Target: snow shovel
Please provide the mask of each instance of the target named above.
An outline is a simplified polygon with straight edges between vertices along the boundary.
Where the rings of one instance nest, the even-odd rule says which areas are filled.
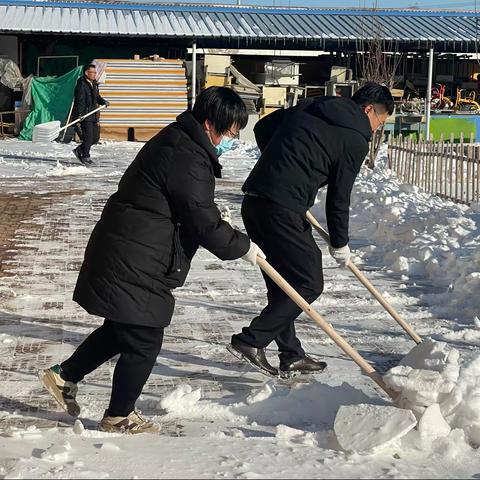
[[[320,327],[362,370],[369,377],[395,402],[398,394],[389,388],[384,382],[381,375],[342,337],[341,337],[327,321],[310,306],[306,300],[301,297],[289,283],[264,259],[257,256],[257,263],[262,270],[280,287],[291,300],[295,303],[313,320],[317,323]]]
[[[344,405],[339,408],[334,421],[334,431],[340,446],[347,451],[367,452],[384,447],[404,436],[417,425],[417,420],[411,410],[399,408],[397,404],[400,394],[391,389],[386,385],[381,376],[360,354],[343,339],[326,320],[311,307],[265,259],[257,256],[256,261],[259,266],[285,293],[293,301],[313,320],[317,323],[328,336],[388,395],[393,402],[395,406],[362,404],[358,405]]]
[[[361,282],[386,310],[397,322],[414,341],[418,344],[422,342],[421,338],[415,331],[386,300],[376,288],[371,283],[365,275],[349,260],[347,266],[356,277]],[[329,235],[321,226],[313,215],[307,210],[306,217],[307,219],[317,231],[327,244],[330,246],[330,239]]]
[[[36,125],[33,130],[32,141],[36,143],[41,142],[51,142],[58,137],[60,132],[77,123],[83,121],[87,117],[97,112],[106,107],[106,105],[103,105],[95,109],[80,117],[74,121],[60,128],[61,123],[58,120]]]

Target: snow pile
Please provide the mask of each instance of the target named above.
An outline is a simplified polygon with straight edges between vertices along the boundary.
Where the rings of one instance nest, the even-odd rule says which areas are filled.
[[[374,403],[377,399],[369,397],[361,391],[346,383],[339,385],[330,385],[314,381],[289,385],[285,385],[274,380],[270,380],[261,387],[254,390],[241,401],[227,405],[209,401],[203,400],[200,388],[195,390],[188,384],[182,384],[165,396],[157,405],[157,409],[167,413],[160,418],[162,422],[178,419],[200,419],[220,422],[224,421],[229,422],[234,421],[236,425],[269,425],[277,428],[277,438],[284,438],[289,435],[290,429],[295,429],[297,433],[291,436],[303,435],[302,442],[308,443],[314,440],[305,433],[331,430],[339,407],[343,405],[355,405],[359,403]]]
[[[243,418],[235,414],[229,407],[209,402],[200,402],[201,396],[201,389],[199,388],[194,390],[189,384],[181,384],[158,402],[157,409],[168,412],[162,417],[164,421],[177,418],[182,418],[199,419],[215,421],[221,420],[232,421],[243,421]]]
[[[92,174],[93,171],[84,166],[66,167],[59,163],[55,167],[45,173],[45,176],[53,176],[57,177],[70,176],[79,175]]]
[[[386,166],[386,148],[384,147],[375,170],[363,169],[356,182],[352,197],[351,238],[365,238],[369,245],[357,251],[359,255],[396,273],[416,277],[427,277],[434,286],[442,289],[443,293],[425,295],[424,299],[434,306],[437,314],[452,317],[473,319],[480,311],[480,213],[478,209],[456,204],[422,192],[415,186],[399,183],[398,179]],[[317,218],[322,218],[324,201],[314,208]]]
[[[289,427],[281,424],[276,427],[276,431],[275,436],[280,443],[291,443],[305,445],[312,447],[317,447],[318,443],[316,435],[314,432],[307,432]]]
[[[260,152],[257,146],[254,142],[243,142],[236,140],[233,145],[232,149],[228,152],[222,155],[221,158],[222,161],[231,158],[242,157],[243,159],[247,158],[252,159],[258,159],[260,155]]]
[[[402,361],[399,366],[392,368],[384,377],[385,383],[400,394],[399,406],[412,409],[419,422],[414,442],[418,445],[429,446],[438,438],[454,435],[456,439],[462,438],[471,445],[480,445],[480,355],[465,365],[460,365],[460,356],[457,350],[443,342],[424,341],[413,349]]]
[[[351,406],[343,406],[339,409],[334,425],[334,430],[340,446],[345,450],[359,452],[375,452],[390,446],[409,432],[416,426],[417,421],[413,413],[407,409],[401,409],[394,406],[381,406],[365,404]]]

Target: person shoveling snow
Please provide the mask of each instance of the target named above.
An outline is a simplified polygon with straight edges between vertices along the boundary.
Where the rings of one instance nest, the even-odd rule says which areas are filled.
[[[134,408],[162,347],[164,328],[171,322],[175,301],[171,291],[185,282],[193,258],[199,247],[203,246],[222,260],[242,259],[253,265],[261,251],[247,236],[224,221],[214,201],[215,177],[220,177],[221,167],[217,156],[221,145],[223,152],[241,128],[245,127],[248,117],[245,104],[234,91],[221,87],[212,87],[199,94],[193,110],[182,113],[175,123],[168,126],[145,144],[120,180],[118,191],[109,198],[90,238],[74,292],[74,300],[88,312],[105,318],[104,324],[89,335],[70,357],[63,362],[40,372],[41,381],[62,407],[73,416],[79,416],[80,408],[76,400],[77,385],[83,378],[116,355],[120,354],[115,369],[110,403],[99,426],[103,431],[124,433],[159,432],[161,426],[141,417]]]
[[[372,134],[394,111],[393,97],[387,87],[374,83],[368,83],[358,90],[351,99],[335,97],[324,97],[317,99],[307,99],[291,109],[279,110],[259,121],[255,127],[255,134],[261,156],[243,186],[245,197],[242,204],[242,217],[248,234],[266,254],[268,261],[308,303],[313,303],[323,291],[322,253],[315,242],[310,224],[305,220],[305,212],[312,207],[319,188],[328,186],[327,199],[325,208],[331,240],[330,253],[340,266],[346,266],[350,256],[348,229],[350,198],[353,185],[368,152],[368,143]],[[268,304],[256,318],[238,334],[233,335],[228,349],[231,353],[270,375],[277,375],[277,369],[268,362],[264,349],[274,340],[278,346],[280,361],[279,369],[283,374],[320,372],[325,369],[327,363],[307,357],[295,330],[295,320],[302,310],[265,274]]]

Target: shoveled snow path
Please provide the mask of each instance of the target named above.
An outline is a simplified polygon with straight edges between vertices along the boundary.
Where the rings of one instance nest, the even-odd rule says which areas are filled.
[[[457,462],[446,453],[429,454],[398,445],[378,455],[363,456],[340,453],[331,434],[336,409],[342,404],[383,401],[382,393],[304,314],[296,324],[307,353],[327,361],[330,367],[311,384],[292,390],[246,367],[224,350],[231,334],[240,330],[265,305],[265,292],[260,272],[241,261],[221,262],[203,249],[198,252],[186,285],[176,292],[177,306],[172,325],[167,329],[163,349],[139,404],[144,413],[164,422],[164,435],[132,438],[106,436],[88,429],[83,435],[73,435],[69,429],[46,429],[74,423],[59,411],[36,381],[35,370],[65,357],[100,320],[89,316],[70,300],[76,273],[88,236],[108,195],[114,191],[120,174],[133,157],[139,145],[111,143],[94,148],[95,167],[72,176],[51,177],[70,172],[30,159],[42,157],[72,161],[69,146],[37,147],[27,143],[0,142],[0,154],[30,158],[19,165],[8,159],[8,178],[0,181],[8,192],[75,190],[87,189],[43,211],[35,220],[42,234],[29,238],[27,225],[16,231],[16,239],[30,248],[18,251],[6,276],[0,278],[2,292],[0,334],[12,341],[0,343],[6,380],[0,383],[0,428],[5,436],[0,438],[0,475],[24,477],[45,475],[50,478],[94,477],[106,474],[112,477],[235,477],[239,478],[296,477],[466,477],[479,471],[480,464],[472,454]],[[368,360],[384,370],[415,345],[347,269],[337,269],[322,244],[325,255],[325,293],[313,306]],[[420,335],[442,339],[442,332],[450,332],[454,326],[450,320],[434,318],[427,306],[418,305],[419,294],[434,291],[428,283],[391,277],[380,270],[381,265],[362,265],[362,269]],[[240,224],[241,183],[254,163],[255,151],[242,147],[224,159],[224,179],[217,182],[218,203],[230,205],[235,223]],[[107,405],[112,368],[110,363],[91,375],[80,387],[79,399],[84,407],[81,418],[87,428],[93,428]],[[158,402],[178,387],[177,396],[167,409]],[[468,356],[476,349],[463,340],[455,346]],[[368,240],[351,233],[353,247],[366,245]],[[54,444],[60,450],[52,457],[42,453]],[[43,427],[40,431],[24,430],[33,424]],[[276,362],[273,348],[267,354]],[[199,402],[196,389],[201,388],[202,398]],[[45,310],[44,304],[60,306]],[[297,431],[279,428],[283,424]],[[27,172],[33,169],[37,178]]]

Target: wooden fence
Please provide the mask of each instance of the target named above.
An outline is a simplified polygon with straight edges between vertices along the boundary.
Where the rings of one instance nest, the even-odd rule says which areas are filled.
[[[461,203],[468,204],[480,200],[480,144],[473,143],[473,137],[470,142],[465,142],[463,135],[459,143],[454,143],[453,138],[446,142],[443,138],[439,141],[414,141],[413,139],[398,137],[389,140],[389,168],[395,171],[401,181],[415,185],[427,192]]]

